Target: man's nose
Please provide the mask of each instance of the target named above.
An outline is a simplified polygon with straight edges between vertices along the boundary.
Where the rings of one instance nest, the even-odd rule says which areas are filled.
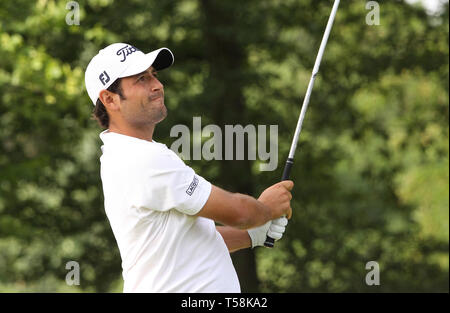
[[[162,83],[155,77],[154,77],[151,87],[151,88],[153,92],[161,90],[163,90],[164,87]]]

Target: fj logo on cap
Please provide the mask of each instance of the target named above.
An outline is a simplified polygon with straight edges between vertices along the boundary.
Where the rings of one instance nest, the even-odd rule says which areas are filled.
[[[139,51],[139,49],[135,48],[136,47],[130,45],[126,45],[126,46],[118,50],[117,53],[118,56],[122,55],[123,59],[119,62],[124,62],[126,59],[126,57],[136,51]]]
[[[110,81],[110,78],[106,72],[107,71],[102,71],[104,72],[100,74],[99,78],[102,84],[105,85]]]
[[[194,191],[198,185],[199,181],[197,177],[195,175],[194,178],[190,185],[186,191],[186,192],[189,196],[193,196],[192,195]]]

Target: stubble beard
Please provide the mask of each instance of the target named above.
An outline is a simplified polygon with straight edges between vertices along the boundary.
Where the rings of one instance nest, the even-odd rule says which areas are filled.
[[[152,102],[156,102],[149,97],[148,102],[149,100],[150,109],[148,113],[152,124],[155,124],[160,122],[166,118],[167,114],[167,109],[164,103],[164,97],[162,94],[161,98],[157,99],[158,103],[160,100],[161,102],[157,107],[156,105],[152,105]]]
[[[158,99],[154,99],[154,97],[148,97],[144,100],[139,103],[138,108],[132,111],[123,111],[123,115],[125,119],[131,125],[136,128],[141,129],[145,129],[160,122],[166,118],[167,114],[167,109],[164,103],[164,97],[163,95]]]
[[[136,118],[136,120],[140,126],[147,126],[150,124],[156,124],[160,122],[166,118],[167,114],[167,109],[164,103],[164,97],[162,94],[161,98],[156,99],[152,99],[152,97],[148,97],[145,102],[143,100],[140,105],[141,111]]]

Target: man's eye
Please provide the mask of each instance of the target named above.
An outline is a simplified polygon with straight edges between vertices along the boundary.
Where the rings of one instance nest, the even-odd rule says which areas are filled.
[[[145,76],[142,76],[138,78],[138,81],[143,81],[145,78]]]

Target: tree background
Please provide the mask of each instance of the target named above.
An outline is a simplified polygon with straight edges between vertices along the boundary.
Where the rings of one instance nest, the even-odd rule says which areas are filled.
[[[100,49],[113,42],[128,42],[146,52],[161,47],[169,47],[175,54],[175,65],[159,74],[164,85],[169,116],[156,127],[155,139],[169,146],[176,139],[169,136],[172,125],[183,124],[192,129],[192,117],[202,116],[202,125],[278,125],[278,169],[271,172],[259,172],[258,161],[185,161],[201,175],[218,186],[257,197],[267,187],[279,181],[318,49],[333,1],[293,0],[248,0],[244,1],[172,0],[89,0],[79,1],[80,25],[67,25],[67,1],[37,0],[0,1],[0,292],[122,292],[120,255],[103,207],[103,194],[99,175],[100,129],[91,117],[93,107],[84,87],[84,71],[90,59]],[[348,0],[341,3],[316,82],[300,140],[291,179],[295,181],[292,204],[294,212],[284,237],[272,250],[260,248],[232,253],[243,291],[278,292],[449,292],[449,7],[446,1],[438,12],[428,12],[418,4],[412,5],[403,1],[380,1],[380,25],[367,25],[366,1]],[[72,260],[79,262],[81,270],[80,286],[67,286],[65,264]],[[367,286],[365,264],[376,260],[380,266],[380,286]]]

